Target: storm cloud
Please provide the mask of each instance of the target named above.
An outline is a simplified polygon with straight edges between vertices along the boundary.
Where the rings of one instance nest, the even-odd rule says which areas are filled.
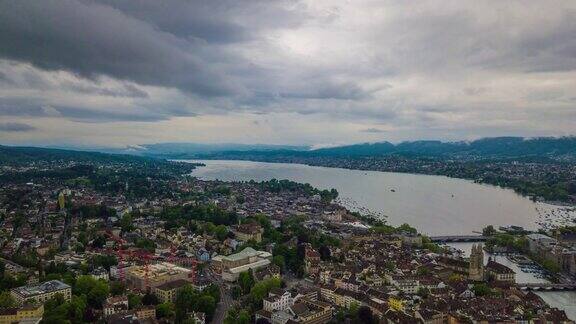
[[[76,140],[122,144],[139,144],[148,141],[141,132],[145,129],[151,142],[164,135],[167,140],[192,141],[208,136],[213,141],[267,142],[298,144],[344,143],[354,141],[397,140],[425,138],[454,139],[495,135],[566,135],[574,132],[576,81],[576,2],[566,0],[488,1],[458,0],[386,1],[361,0],[348,2],[325,0],[215,0],[211,1],[181,0],[0,0],[0,115],[5,123],[28,125],[36,130],[30,136],[44,132],[45,137],[83,135]],[[199,127],[183,134],[176,126],[185,121],[198,127],[199,120],[221,121],[217,130]],[[5,130],[0,140],[13,143],[36,141],[36,137],[15,137]],[[314,129],[320,120],[330,126],[325,130]],[[58,124],[70,132],[52,134]],[[82,124],[99,124],[98,128],[89,127],[81,132]],[[89,129],[98,129],[97,134],[83,134]],[[283,136],[269,136],[272,131]]]
[[[34,130],[35,128],[29,125],[21,123],[0,123],[0,132],[25,132]]]

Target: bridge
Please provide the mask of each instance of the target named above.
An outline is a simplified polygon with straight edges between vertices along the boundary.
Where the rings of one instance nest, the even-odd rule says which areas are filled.
[[[555,284],[553,283],[518,283],[516,286],[522,290],[537,290],[535,291],[541,290],[552,291],[567,290],[565,291],[572,290],[576,290],[576,282],[574,283]]]
[[[439,243],[456,242],[482,242],[487,241],[488,237],[480,235],[462,235],[460,236],[454,235],[450,236],[434,236],[430,237],[431,241]]]

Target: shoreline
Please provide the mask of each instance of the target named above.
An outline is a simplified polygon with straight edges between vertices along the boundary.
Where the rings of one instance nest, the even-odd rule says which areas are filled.
[[[566,207],[576,210],[576,203],[572,203],[554,200],[537,199],[535,200],[531,197],[520,193],[512,187],[496,185],[489,182],[478,181],[474,179],[450,176],[451,175],[436,174],[417,172],[390,171],[382,170],[377,170],[366,168],[354,168],[342,166],[331,166],[316,164],[282,161],[273,161],[249,159],[229,158],[230,159],[214,158],[215,159],[207,158],[199,158],[197,159],[179,159],[169,160],[176,161],[244,161],[260,163],[289,164],[300,165],[312,167],[321,167],[334,169],[338,169],[360,171],[365,171],[387,173],[419,175],[445,177],[452,179],[458,179],[472,182],[476,184],[489,186],[504,189],[511,190],[519,196],[530,200],[536,203],[542,203],[556,207]]]

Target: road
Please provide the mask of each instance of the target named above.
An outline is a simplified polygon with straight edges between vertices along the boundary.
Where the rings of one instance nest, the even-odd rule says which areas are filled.
[[[224,283],[218,281],[218,285],[220,289],[221,298],[218,304],[211,323],[218,324],[223,323],[225,317],[228,311],[234,303],[232,299],[231,293]]]

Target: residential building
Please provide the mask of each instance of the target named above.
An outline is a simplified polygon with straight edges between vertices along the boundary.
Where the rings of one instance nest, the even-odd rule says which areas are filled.
[[[127,296],[123,295],[121,296],[115,296],[107,298],[103,306],[103,311],[105,316],[109,316],[117,313],[127,311],[129,305]]]
[[[489,260],[487,266],[486,264],[486,269],[487,275],[490,279],[501,282],[508,282],[515,283],[515,272],[510,268],[493,260]]]
[[[66,301],[71,300],[71,287],[63,282],[56,280],[48,281],[41,284],[24,286],[12,289],[11,294],[19,304],[30,303],[43,303],[53,297],[57,294],[61,294]]]
[[[26,322],[38,323],[42,318],[44,311],[43,304],[25,304],[18,308],[0,309],[0,324],[6,324]]]
[[[144,266],[135,266],[131,267],[126,270],[126,279],[129,284],[136,289],[145,290],[149,288],[157,287],[165,283],[175,281],[180,279],[185,280],[189,280],[192,270],[184,268],[168,262],[160,262],[162,263],[152,264],[147,266],[147,270]]]
[[[272,253],[264,251],[257,251],[250,247],[248,247],[238,253],[226,256],[218,255],[212,259],[212,263],[216,270],[221,272],[222,278],[227,281],[233,282],[237,280],[241,272],[263,268],[271,264]]]
[[[173,281],[165,283],[153,288],[153,294],[163,303],[170,302],[174,302],[176,298],[178,291],[187,285],[192,283],[186,280],[180,279]]]
[[[232,231],[238,240],[246,242],[252,240],[256,242],[262,242],[262,235],[264,231],[260,225],[256,223],[247,223],[243,224],[237,225],[232,228]]]
[[[280,289],[275,289],[269,293],[269,295],[263,299],[263,309],[271,312],[280,310],[283,311],[294,304],[294,300],[291,293],[289,291]]]

